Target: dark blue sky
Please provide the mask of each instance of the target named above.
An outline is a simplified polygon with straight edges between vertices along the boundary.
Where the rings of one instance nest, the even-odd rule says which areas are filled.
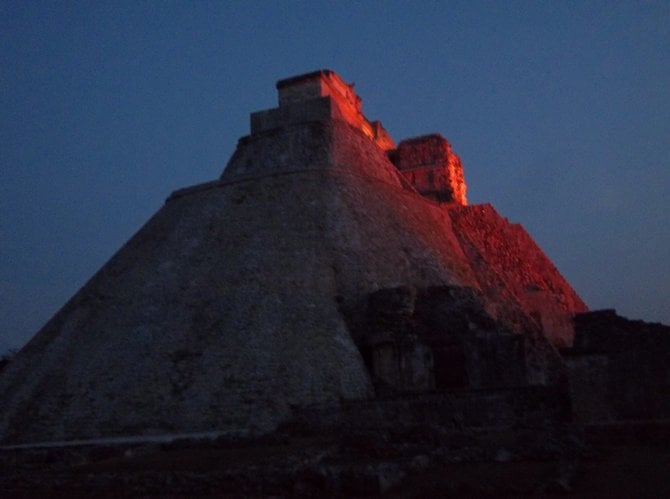
[[[276,105],[275,80],[316,69],[328,67],[355,84],[368,118],[381,120],[395,140],[437,131],[447,137],[463,160],[470,203],[490,202],[509,220],[523,224],[591,308],[613,307],[628,317],[670,323],[670,45],[670,2],[557,1],[496,2],[375,2],[30,2],[5,0],[0,7],[0,347],[22,346],[161,205],[172,190],[218,177],[240,137],[248,132],[248,113]]]

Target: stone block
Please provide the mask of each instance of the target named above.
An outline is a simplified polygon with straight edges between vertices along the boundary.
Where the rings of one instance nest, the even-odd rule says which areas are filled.
[[[399,144],[397,149],[390,153],[391,160],[419,193],[437,202],[451,202],[463,205],[467,205],[466,194],[466,185],[464,180],[463,169],[460,159],[453,151],[449,142],[437,133],[416,138],[404,140]]]

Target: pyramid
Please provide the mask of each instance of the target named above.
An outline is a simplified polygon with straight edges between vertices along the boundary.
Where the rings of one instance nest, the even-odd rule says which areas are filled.
[[[60,309],[0,374],[0,442],[6,444],[154,434],[214,431],[269,431],[301,407],[337,405],[341,400],[369,400],[379,391],[365,346],[370,296],[385,290],[407,289],[412,297],[423,297],[430,289],[467,290],[496,329],[511,337],[527,337],[547,350],[572,344],[572,315],[587,310],[583,302],[521,226],[507,222],[490,204],[468,206],[461,162],[445,138],[436,133],[395,144],[379,122],[366,119],[354,89],[331,70],[323,70],[278,81],[279,106],[251,114],[251,134],[241,138],[220,179],[173,192],[158,212]]]

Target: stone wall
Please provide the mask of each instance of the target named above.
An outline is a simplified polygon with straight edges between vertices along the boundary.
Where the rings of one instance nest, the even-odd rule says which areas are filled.
[[[452,389],[502,389],[533,385],[536,378],[527,364],[528,352],[534,348],[532,336],[514,334],[486,313],[482,295],[474,288],[449,286],[435,286],[415,289],[404,287],[382,289],[368,296],[367,320],[363,324],[349,321],[349,326],[358,343],[378,394],[397,393],[419,393]],[[562,378],[561,372],[550,372],[557,368],[554,359],[548,356],[544,360],[544,378],[555,384]]]
[[[568,369],[575,415],[581,422],[598,422],[612,420],[670,418],[670,327],[662,325],[631,320],[619,316],[612,310],[604,310],[577,315],[575,319],[575,338],[573,347],[563,351]]]
[[[297,123],[290,126],[274,128],[257,132],[240,140],[234,153],[221,176],[221,180],[233,181],[277,174],[288,174],[306,170],[338,170],[379,180],[396,187],[413,191],[387,157],[383,150],[377,147],[359,130],[341,120],[315,120]],[[330,104],[327,99],[321,103]]]
[[[276,85],[278,92],[278,102],[281,107],[299,102],[303,102],[318,97],[330,96],[340,102],[342,106],[346,106],[351,108],[358,113],[362,113],[361,98],[354,92],[354,85],[345,83],[337,74],[330,70],[325,69],[296,76],[278,81]]]
[[[362,112],[361,98],[354,92],[354,85],[346,83],[335,73],[329,70],[322,70],[282,80],[277,83],[279,106],[276,110],[270,110],[258,113],[254,113],[256,116],[277,111],[281,113],[284,108],[291,108],[294,115],[299,113],[299,108],[304,105],[309,107],[311,101],[325,98],[330,102],[331,118],[342,120],[359,130],[383,150],[389,150],[395,147],[394,142],[379,121],[369,122]],[[252,134],[254,130],[253,124],[254,118],[252,115]],[[290,123],[284,121],[284,125]]]
[[[463,205],[467,205],[466,194],[466,185],[464,180],[463,169],[460,159],[453,151],[448,141],[438,134],[432,134],[412,139],[404,140],[399,144],[397,149],[390,152],[389,156],[396,166],[420,194],[438,202],[451,202]]]
[[[587,307],[573,289],[521,225],[511,223],[500,215],[490,204],[463,207],[454,205],[448,208],[458,238],[476,274],[481,289],[487,300],[488,310],[496,319],[505,323],[513,330],[519,332],[530,329],[541,330],[551,343],[559,347],[571,345],[574,333],[572,319],[575,313],[587,311]]]

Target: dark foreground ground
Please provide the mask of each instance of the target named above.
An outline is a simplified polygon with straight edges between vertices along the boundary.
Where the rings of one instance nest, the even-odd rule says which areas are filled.
[[[532,497],[657,498],[670,497],[670,421],[604,425],[581,428],[558,426],[540,428],[486,429],[405,428],[401,431],[358,432],[354,429],[328,434],[306,434],[298,428],[286,428],[272,435],[258,439],[183,440],[167,443],[79,446],[43,449],[0,451],[0,497],[253,497],[361,497],[370,496],[401,497]]]

